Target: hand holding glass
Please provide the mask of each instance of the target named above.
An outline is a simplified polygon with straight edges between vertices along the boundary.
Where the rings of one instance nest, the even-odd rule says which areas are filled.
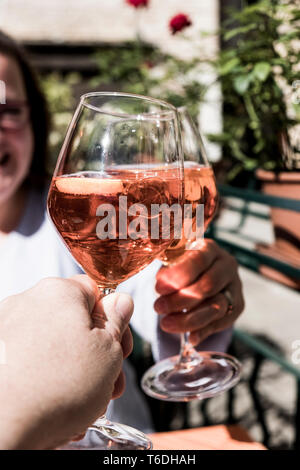
[[[168,401],[187,401],[212,397],[234,386],[239,381],[241,366],[237,360],[228,354],[216,352],[197,352],[189,342],[189,334],[184,332],[181,336],[181,349],[179,355],[168,358],[152,366],[144,375],[142,379],[142,387],[147,394],[155,398]],[[213,171],[208,162],[200,134],[185,108],[179,108],[179,116],[184,156],[184,181],[185,203],[192,209],[184,219],[182,236],[180,240],[174,240],[171,245],[160,257],[165,265],[171,265],[184,257],[188,250],[200,250],[204,233],[213,217],[217,206],[217,191]],[[197,226],[200,220],[202,227],[197,237]],[[199,213],[202,217],[202,222],[196,213],[200,209]],[[187,224],[188,230],[184,229]]]

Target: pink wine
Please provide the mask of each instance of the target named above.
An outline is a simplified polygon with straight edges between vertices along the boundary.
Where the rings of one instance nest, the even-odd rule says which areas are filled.
[[[52,182],[48,199],[49,215],[73,256],[91,278],[95,280],[100,287],[109,287],[114,288],[120,283],[140,271],[168,247],[174,238],[174,231],[170,230],[170,238],[163,239],[162,218],[159,214],[156,221],[159,227],[159,236],[153,239],[151,229],[151,204],[174,204],[182,203],[182,183],[177,170],[154,169],[146,172],[142,170],[116,170],[103,173],[91,172],[85,172],[55,177]],[[121,206],[120,201],[121,195],[123,202],[126,195],[127,210],[135,204],[143,204],[148,211],[141,213],[138,226],[134,225],[135,216],[129,215],[124,219],[125,205]],[[143,230],[143,237],[134,239],[133,231],[138,230]],[[106,207],[111,208],[109,223],[105,224],[105,218],[108,214]],[[103,232],[99,233],[99,227],[108,228],[104,235],[105,239],[101,239]],[[122,217],[122,228],[120,221]]]
[[[185,162],[184,167],[184,204],[192,204],[192,229],[195,234],[196,228],[196,209],[198,204],[204,204],[204,230],[206,230],[214,215],[217,205],[218,197],[213,170],[209,167],[205,167],[193,162]],[[196,240],[193,238],[186,239],[184,232],[184,228],[183,228],[181,240],[174,240],[168,248],[160,257],[166,263],[172,262],[183,255],[189,244]]]

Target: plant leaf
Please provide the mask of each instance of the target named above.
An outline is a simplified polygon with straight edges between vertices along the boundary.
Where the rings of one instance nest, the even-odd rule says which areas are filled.
[[[250,84],[251,80],[251,76],[249,75],[238,75],[234,80],[234,87],[237,92],[242,95],[246,92]]]
[[[224,38],[225,40],[229,40],[237,35],[245,33],[258,27],[257,26],[256,24],[250,24],[242,27],[239,27],[232,29],[224,34]]]
[[[223,64],[222,65],[220,68],[219,73],[220,71],[220,75],[225,75],[227,74],[239,64],[239,62],[240,62],[238,57],[235,57],[231,59]]]
[[[258,62],[255,66],[253,70],[253,73],[256,78],[262,82],[265,81],[269,74],[271,70],[271,67],[269,63],[265,62]]]

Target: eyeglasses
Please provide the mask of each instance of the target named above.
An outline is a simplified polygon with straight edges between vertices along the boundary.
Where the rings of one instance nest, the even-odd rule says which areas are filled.
[[[11,101],[4,104],[0,104],[0,128],[7,130],[19,130],[23,128],[28,121],[29,115],[29,108],[27,102],[23,101]]]

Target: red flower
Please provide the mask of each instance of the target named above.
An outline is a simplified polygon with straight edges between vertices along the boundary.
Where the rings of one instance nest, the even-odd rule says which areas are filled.
[[[154,67],[154,63],[152,61],[148,60],[147,59],[144,63],[144,66],[148,69],[150,69]]]
[[[149,0],[126,0],[126,4],[127,3],[132,6],[136,8],[143,7],[147,7],[148,5]]]
[[[192,23],[188,16],[186,14],[180,13],[171,18],[171,19],[169,23],[169,26],[172,32],[172,34],[175,34],[180,31],[191,25]]]

